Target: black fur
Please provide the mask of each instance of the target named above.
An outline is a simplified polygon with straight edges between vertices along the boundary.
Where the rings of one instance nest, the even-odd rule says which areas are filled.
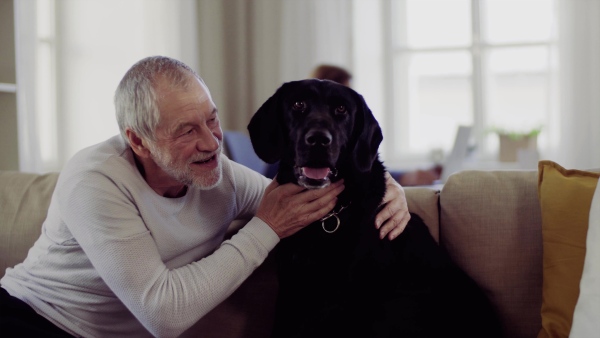
[[[277,179],[280,183],[299,183],[299,167],[330,167],[338,173],[330,181],[344,178],[345,190],[339,197],[338,207],[347,206],[338,216],[341,222],[338,232],[330,233],[324,231],[322,221],[315,222],[292,236],[282,240],[276,249],[278,267],[279,291],[273,337],[499,337],[499,324],[485,295],[470,278],[454,265],[432,237],[423,221],[415,214],[402,234],[393,241],[379,239],[374,220],[385,192],[384,165],[378,158],[377,150],[382,139],[380,127],[362,97],[350,88],[329,81],[305,80],[283,84],[261,107],[253,117],[248,127],[255,151],[267,163],[280,161]],[[335,217],[325,221],[325,228],[332,229],[336,222]],[[315,135],[322,138],[317,142],[309,138]]]

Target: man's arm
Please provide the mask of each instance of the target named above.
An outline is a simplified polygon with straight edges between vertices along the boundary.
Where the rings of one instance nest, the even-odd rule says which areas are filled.
[[[146,228],[137,208],[111,179],[100,174],[87,174],[95,177],[83,179],[74,178],[61,193],[61,201],[64,205],[61,211],[70,230],[103,281],[129,310],[154,336],[178,336],[225,299],[261,264],[280,239],[261,219],[254,218],[230,240],[225,242],[207,257],[175,269],[169,269],[163,262],[152,233]],[[90,179],[94,180],[95,184],[88,184]]]

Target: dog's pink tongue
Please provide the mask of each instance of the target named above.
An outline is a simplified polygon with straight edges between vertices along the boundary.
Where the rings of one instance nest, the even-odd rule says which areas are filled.
[[[330,171],[330,169],[328,168],[314,168],[302,167],[305,176],[311,179],[322,179],[326,178]]]

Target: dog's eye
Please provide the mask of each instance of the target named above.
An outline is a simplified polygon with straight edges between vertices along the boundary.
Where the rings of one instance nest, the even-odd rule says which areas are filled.
[[[303,101],[297,101],[293,104],[292,108],[294,111],[303,112],[306,108],[306,103]]]
[[[347,113],[347,109],[345,105],[340,105],[336,107],[335,112],[337,114],[345,114]]]

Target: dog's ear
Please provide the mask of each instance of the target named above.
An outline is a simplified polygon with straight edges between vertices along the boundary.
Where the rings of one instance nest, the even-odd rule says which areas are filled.
[[[378,148],[383,139],[381,128],[366,103],[363,97],[359,94],[355,93],[357,100],[357,110],[355,124],[353,133],[355,140],[352,156],[356,167],[359,171],[364,172],[370,171],[373,163],[378,156]]]
[[[285,148],[285,137],[284,133],[285,127],[283,123],[281,99],[284,84],[266,101],[262,105],[253,116],[248,126],[248,129],[254,150],[260,159],[268,163],[274,163],[281,159]]]

